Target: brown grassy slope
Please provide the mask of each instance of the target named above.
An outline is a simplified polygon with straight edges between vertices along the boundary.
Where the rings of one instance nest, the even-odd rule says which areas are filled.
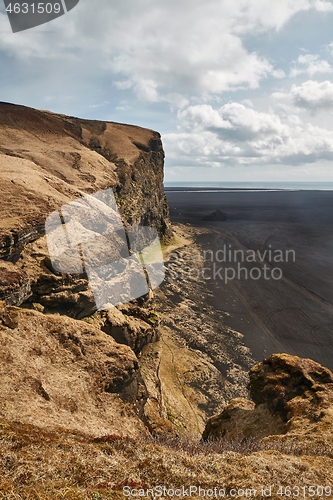
[[[142,383],[136,356],[128,346],[117,344],[112,337],[85,322],[58,315],[44,315],[36,311],[16,308],[6,308],[0,301],[0,416],[6,420],[38,425],[43,428],[54,429],[60,428],[82,432],[97,436],[110,433],[133,435],[143,435],[148,432],[139,416],[145,401],[145,389]]]
[[[1,477],[0,482],[0,499],[54,500],[64,498],[74,500],[124,498],[123,486],[140,489],[152,488],[158,485],[174,488],[195,486],[207,489],[216,488],[225,490],[225,498],[231,498],[230,489],[251,488],[257,490],[256,498],[261,498],[261,489],[272,485],[271,498],[283,498],[277,494],[279,487],[304,488],[308,497],[308,487],[320,485],[333,489],[333,462],[332,453],[323,454],[321,449],[316,450],[318,456],[308,455],[296,456],[275,450],[253,451],[253,447],[233,443],[228,447],[222,445],[214,448],[210,445],[193,446],[187,442],[165,444],[137,438],[124,438],[114,435],[98,440],[93,440],[88,436],[63,432],[48,432],[33,426],[11,423],[2,420],[0,424]],[[322,493],[311,498],[332,498],[332,495]]]

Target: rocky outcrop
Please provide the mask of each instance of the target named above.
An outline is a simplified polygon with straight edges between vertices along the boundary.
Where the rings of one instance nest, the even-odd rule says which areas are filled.
[[[209,419],[202,437],[204,440],[221,439],[266,438],[279,435],[283,437],[284,441],[299,436],[304,444],[307,437],[322,439],[328,435],[332,438],[333,434],[333,374],[328,369],[309,359],[304,359],[286,354],[274,354],[256,365],[249,371],[250,378],[249,389],[253,402],[242,398],[233,400],[221,413]]]
[[[30,297],[24,306],[49,314],[59,313],[77,319],[87,318],[93,324],[112,337],[119,343],[127,345],[132,348],[135,353],[139,354],[148,343],[157,341],[159,337],[157,329],[160,320],[152,307],[152,292],[134,303],[111,308],[92,317],[96,312],[96,306],[93,294],[86,276],[82,275],[61,274],[54,272],[49,257],[45,237],[43,237],[25,247],[17,264],[2,261],[6,265],[11,266],[24,275],[31,285]]]
[[[80,431],[95,435],[113,432],[139,435],[147,432],[142,420],[144,406],[147,396],[145,386],[142,380],[136,356],[129,347],[117,344],[111,337],[88,323],[57,315],[45,315],[35,311],[3,306],[0,302],[0,335],[1,339],[0,388],[1,393],[0,416],[5,419],[35,424],[45,428],[62,428]]]
[[[293,405],[290,401],[300,398],[319,402],[320,394],[324,392],[329,392],[333,387],[333,376],[332,372],[315,361],[285,354],[275,354],[263,360],[263,362],[256,365],[249,372],[250,380],[249,387],[251,398],[257,406],[263,404],[267,406],[271,413],[279,413],[286,422],[292,417],[292,411]]]
[[[247,438],[262,438],[272,434],[285,432],[285,425],[279,415],[272,415],[264,404],[256,409],[254,403],[244,398],[234,398],[221,413],[210,418],[207,423],[202,437],[203,441],[224,439],[231,440],[235,440]]]
[[[136,354],[139,354],[146,345],[150,343],[159,340],[159,335],[157,330],[153,325],[148,323],[147,321],[153,320],[153,313],[146,313],[146,321],[138,317],[125,314],[120,310],[116,308],[112,308],[102,314],[103,322],[101,330],[110,335],[119,343],[130,346]],[[136,312],[138,315],[142,314],[142,310]]]
[[[13,329],[16,328],[18,324],[16,320],[9,312],[7,308],[6,302],[2,301],[0,301],[0,325]]]
[[[10,305],[20,305],[32,295],[30,283],[27,274],[12,263],[3,261],[0,260],[0,299]]]
[[[203,220],[206,221],[226,221],[227,219],[228,218],[226,213],[225,213],[219,209],[208,215],[203,217]]]
[[[27,275],[31,286],[31,296],[26,304],[38,309],[39,311],[47,313],[58,313],[78,319],[94,314],[96,310],[95,300],[86,275],[62,274],[55,271],[52,266],[49,255],[45,237],[42,237],[37,240],[25,246],[21,253],[20,257],[15,266]]]

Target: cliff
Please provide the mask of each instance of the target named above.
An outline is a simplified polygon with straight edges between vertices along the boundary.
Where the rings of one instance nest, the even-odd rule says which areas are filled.
[[[72,201],[112,187],[123,224],[151,226],[157,230],[162,241],[168,241],[171,235],[168,207],[163,187],[164,154],[160,136],[157,132],[135,126],[79,119],[0,102],[0,325],[2,370],[0,384],[3,396],[0,411],[1,417],[51,428],[60,427],[99,435],[105,432],[146,433],[149,426],[143,411],[148,398],[136,357],[146,344],[158,340],[157,320],[150,293],[129,304],[97,314],[95,299],[86,274],[63,274],[52,267],[45,236],[45,221],[51,213]]]
[[[54,210],[86,193],[92,193],[112,187],[118,200],[118,204],[125,221],[130,224],[141,224],[155,227],[162,238],[170,238],[171,232],[167,203],[163,188],[163,168],[164,154],[159,134],[150,130],[128,125],[79,119],[0,102],[0,184],[1,208],[0,237],[0,257],[16,259],[25,244],[33,241],[43,234],[46,216]]]
[[[250,369],[248,390],[246,372],[254,362],[239,333],[224,326],[221,312],[209,304],[209,292],[202,281],[182,273],[193,260],[194,228],[177,227],[175,238],[166,251],[174,254],[165,267],[170,271],[162,287],[137,300],[98,312],[86,274],[61,273],[53,268],[44,233],[45,220],[50,213],[73,200],[112,187],[125,225],[143,224],[155,227],[165,242],[172,237],[168,209],[163,190],[163,151],[159,134],[139,127],[79,119],[7,104],[0,104],[0,189],[1,195],[0,244],[0,452],[0,498],[53,499],[124,498],[124,487],[133,488],[141,497],[152,496],[146,489],[161,485],[171,489],[185,488],[184,496],[197,497],[200,486],[210,498],[216,486],[219,496],[227,498],[290,496],[291,488],[296,496],[331,497],[333,485],[332,417],[333,413],[333,373],[314,361],[284,354],[272,355]],[[200,272],[202,262],[194,262]],[[219,334],[220,346],[215,341]]]

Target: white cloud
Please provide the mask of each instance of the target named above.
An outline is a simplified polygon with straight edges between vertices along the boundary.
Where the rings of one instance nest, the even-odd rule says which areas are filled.
[[[290,91],[278,91],[271,94],[271,97],[278,102],[283,100],[288,102],[288,104],[282,103],[276,105],[280,109],[285,109],[289,112],[292,111],[291,105],[309,110],[309,111],[314,112],[320,110],[327,110],[333,108],[333,82],[327,80],[322,82],[320,82],[313,80],[309,80],[299,85],[292,84]],[[295,107],[293,111],[295,113]]]
[[[251,99],[243,99],[241,102],[241,104],[244,104],[242,105],[252,108],[254,107],[253,101],[252,103]]]
[[[136,93],[140,100],[151,102],[157,102],[160,100],[157,88],[158,84],[152,79],[146,78],[138,78],[134,85]]]
[[[316,110],[320,108],[328,109],[333,107],[333,83],[329,81],[325,81],[320,83],[316,81],[310,80],[303,83],[299,86],[293,85],[290,93],[292,98],[295,105],[300,107],[312,110]]]
[[[272,93],[271,96],[274,100],[282,100],[290,98],[290,94],[289,93],[284,91],[285,90],[279,90]]]
[[[176,92],[172,92],[174,93],[166,94],[163,99],[163,100],[169,103],[172,110],[180,110],[189,105],[189,100],[181,94],[180,94]]]
[[[333,56],[333,42],[329,43],[331,44],[326,45],[326,47],[325,48],[329,51],[331,56]]]
[[[278,70],[274,70],[272,71],[272,75],[275,79],[276,78],[280,79],[285,77],[286,76],[285,72],[281,69],[276,69]]]
[[[106,107],[110,105],[111,104],[107,101],[103,101],[103,102],[95,104],[91,104],[89,107],[92,109],[98,109]]]
[[[299,164],[332,157],[333,140],[331,131],[301,121],[299,116],[310,115],[299,108],[313,110],[333,107],[332,82],[313,82],[316,74],[327,79],[333,71],[332,64],[318,55],[305,53],[299,56],[291,70],[291,77],[306,75],[307,82],[283,89],[273,95],[274,110],[257,111],[256,104],[263,109],[268,99],[270,82],[266,82],[262,92],[245,92],[260,87],[264,79],[286,78],[285,74],[275,63],[271,54],[286,65],[292,56],[284,45],[276,51],[274,32],[282,29],[295,14],[313,9],[324,13],[333,11],[333,2],[321,0],[281,0],[275,3],[264,0],[152,0],[112,2],[108,0],[98,0],[98,6],[89,0],[81,0],[78,6],[67,15],[27,33],[11,34],[7,17],[0,11],[0,62],[3,72],[2,84],[8,94],[27,104],[45,98],[64,113],[63,101],[66,96],[74,96],[80,115],[96,108],[96,114],[111,117],[112,111],[126,112],[126,120],[132,119],[149,127],[156,126],[175,131],[164,136],[167,157],[173,157],[174,164],[191,165],[242,165],[281,163]],[[224,93],[238,91],[232,99],[241,101],[212,107],[212,103],[226,102]],[[318,17],[313,27],[319,32],[315,41],[325,43],[330,38],[320,39]],[[285,43],[297,45],[299,25],[295,26],[295,38]],[[105,113],[99,103],[110,102]],[[263,39],[273,41],[263,48]],[[172,111],[178,111],[177,118],[168,109],[167,103]],[[326,48],[333,50],[333,43]],[[250,43],[257,49],[249,49]],[[285,31],[290,34],[290,25]]]
[[[282,117],[272,110],[266,113],[257,111],[246,107],[242,104],[234,102],[225,105],[218,109],[214,109],[208,105],[191,106],[179,113],[179,133],[165,134],[163,138],[168,156],[180,165],[217,166],[237,164],[242,165],[264,165],[278,163],[294,165],[310,163],[322,159],[333,159],[333,132],[329,130],[307,123],[303,123],[297,115],[286,115]]]
[[[256,0],[252,1],[243,1],[238,2],[239,7],[239,11],[235,17],[235,30],[240,33],[251,31],[254,29],[264,30],[269,29],[279,30],[295,13],[312,8],[316,8],[316,1],[308,0],[285,0],[278,2],[269,2],[266,0]]]
[[[110,60],[110,66],[114,72],[124,75],[133,83],[133,87],[137,90],[137,82],[141,79],[155,83],[155,89],[160,96],[176,91],[183,94],[218,94],[225,91],[241,88],[258,88],[260,81],[271,74],[281,77],[280,72],[276,72],[271,63],[264,58],[255,53],[249,53],[243,46],[240,38],[216,26],[210,26],[211,22],[207,19],[200,20],[196,18],[178,27],[178,31],[168,29],[168,16],[166,12],[165,21],[157,29],[159,36],[154,41],[140,34],[137,40],[132,39],[133,46],[130,46],[127,53],[121,57],[116,57]],[[148,32],[157,30],[149,26],[145,28]]]
[[[209,105],[203,105],[191,106],[178,114],[183,129],[188,130],[209,130],[221,135],[230,137],[238,141],[246,141],[255,137],[265,136],[268,134],[278,134],[282,135],[284,132],[280,119],[277,115],[259,112],[246,107],[242,104],[233,102],[225,105],[218,110],[214,109]]]
[[[295,77],[301,74],[306,74],[310,76],[320,73],[333,73],[333,68],[327,61],[320,59],[319,55],[308,54],[306,55],[300,55],[295,63],[294,61],[290,74],[291,77]]]
[[[130,80],[121,80],[119,81],[115,80],[114,82],[113,80],[113,85],[117,88],[121,90],[126,90],[132,88],[133,84]]]
[[[316,9],[317,10],[323,12],[333,12],[333,3],[330,1],[320,0],[316,0],[314,6]]]
[[[24,33],[13,35],[9,30],[8,18],[0,12],[0,46],[2,51],[11,57],[23,59],[30,63],[40,59],[45,62],[45,73],[50,73],[51,59],[55,59],[52,70],[65,61],[71,60],[71,66],[81,77],[85,74],[90,79],[92,67],[95,74],[110,74],[118,89],[132,90],[140,100],[151,102],[168,101],[168,96],[178,94],[180,103],[194,96],[205,97],[231,90],[258,88],[262,80],[268,77],[279,78],[285,76],[281,69],[274,67],[272,62],[255,51],[248,51],[241,40],[244,34],[267,30],[279,30],[295,13],[313,8],[320,10],[329,9],[330,2],[315,0],[282,0],[276,3],[265,0],[181,0],[171,0],[167,2],[160,0],[144,0],[138,5],[134,0],[122,0],[122,2],[98,1],[98,8],[88,0],[81,0],[79,6],[68,14],[52,22],[53,35],[49,31],[51,24],[29,31],[29,41]]]

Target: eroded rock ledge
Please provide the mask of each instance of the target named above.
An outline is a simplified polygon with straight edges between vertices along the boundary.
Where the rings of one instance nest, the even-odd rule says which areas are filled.
[[[29,298],[32,294],[30,281],[27,274],[12,263],[0,260],[0,300],[5,301],[9,305],[20,305]]]
[[[249,389],[252,401],[242,398],[234,399],[220,414],[210,418],[202,436],[204,440],[218,439],[271,438],[301,438],[303,443],[308,439],[324,439],[328,436],[332,439],[333,433],[333,375],[331,371],[312,360],[286,354],[274,354],[254,366],[249,373],[250,380]]]

